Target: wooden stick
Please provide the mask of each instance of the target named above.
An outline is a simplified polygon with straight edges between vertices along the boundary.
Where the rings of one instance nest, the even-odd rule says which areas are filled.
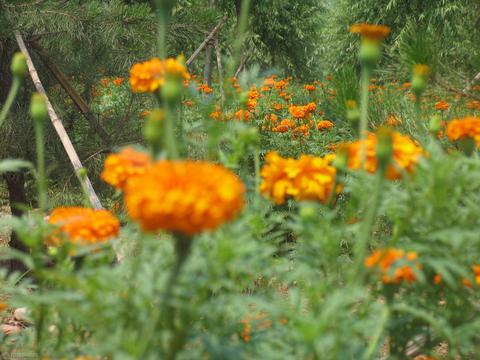
[[[186,65],[189,66],[195,59],[205,47],[213,38],[215,35],[223,25],[226,20],[227,20],[227,16],[224,16],[215,27],[214,27],[210,33],[201,44],[194,52],[186,62]]]
[[[45,97],[48,113],[51,121],[62,143],[76,173],[83,168],[81,162],[61,121],[58,117],[51,103],[48,98],[45,90],[39,78],[38,74],[22,37],[18,31],[15,31],[15,37],[20,49],[27,59],[27,63],[30,75],[37,91]],[[94,208],[99,209],[103,208],[100,201],[93,188],[88,176],[83,177],[79,177],[82,186],[86,189],[91,203]]]
[[[214,45],[215,49],[217,63],[218,75],[218,81],[220,85],[220,91],[222,102],[222,106],[225,99],[223,78],[223,72],[221,60],[221,55],[219,42],[218,37],[217,38],[216,36]]]
[[[70,83],[61,70],[45,50],[35,41],[31,41],[30,43],[33,48],[45,65],[51,72],[74,103],[79,110],[87,120],[94,131],[107,145],[110,144],[110,137],[106,130],[101,125],[96,117],[95,117],[87,104]]]

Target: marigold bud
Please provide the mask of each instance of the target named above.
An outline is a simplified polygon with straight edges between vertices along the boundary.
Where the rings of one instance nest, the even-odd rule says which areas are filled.
[[[361,43],[359,54],[359,58],[363,66],[370,67],[368,68],[373,68],[378,61],[381,57],[381,52],[380,43],[376,41],[365,40]]]
[[[172,104],[174,104],[180,101],[182,92],[182,88],[181,84],[177,81],[173,79],[167,79],[164,85],[161,90],[162,95],[166,102]]]
[[[18,52],[16,53],[15,53],[12,59],[11,66],[11,71],[14,76],[18,78],[23,79],[25,76],[28,70],[26,58],[24,54],[19,52]]]
[[[47,107],[46,105],[44,96],[38,93],[34,93],[32,96],[30,106],[30,113],[32,117],[35,121],[42,122],[43,122],[47,119],[48,115]]]
[[[163,130],[164,112],[160,109],[156,109],[150,113],[144,128],[143,134],[148,143],[153,144],[158,144],[161,142],[163,135]]]
[[[417,98],[420,97],[426,88],[427,84],[427,82],[425,77],[420,75],[414,75],[411,82],[411,87],[414,93],[417,97]]]
[[[437,133],[442,130],[442,120],[440,116],[436,115],[435,115],[431,117],[429,124],[429,130],[431,134],[435,135],[439,134]]]

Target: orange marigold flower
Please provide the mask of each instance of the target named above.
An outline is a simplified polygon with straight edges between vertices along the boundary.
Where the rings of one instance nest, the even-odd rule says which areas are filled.
[[[274,103],[272,106],[275,111],[280,111],[283,107],[283,105],[279,103]]]
[[[254,110],[256,108],[257,104],[257,100],[253,98],[248,100],[246,106],[248,110]]]
[[[194,235],[206,230],[214,230],[224,223],[234,218],[244,206],[244,185],[235,174],[221,166],[209,162],[185,160],[186,161],[160,161],[150,167],[145,173],[134,178],[127,183],[124,199],[127,211],[130,217],[138,222],[143,230],[151,232],[161,230],[165,230],[182,233],[188,235]]]
[[[448,110],[450,106],[449,105],[445,100],[441,100],[441,101],[436,102],[434,106],[435,108],[435,110],[444,111]]]
[[[151,111],[149,110],[145,110],[141,112],[140,112],[139,116],[142,118],[144,118],[148,117],[151,113]]]
[[[282,133],[288,132],[290,128],[289,126],[282,124],[280,124],[278,125],[272,129],[273,132],[277,132]]]
[[[467,108],[471,110],[479,110],[480,112],[480,101],[476,100],[472,100],[467,103]]]
[[[0,313],[7,309],[8,307],[8,305],[6,303],[0,302]]]
[[[314,85],[306,84],[308,85],[304,85],[304,88],[306,91],[313,92],[317,89],[316,88]]]
[[[396,127],[402,124],[402,120],[396,116],[395,115],[391,115],[387,118],[386,123],[389,126]]]
[[[89,245],[106,241],[117,236],[119,232],[120,226],[118,219],[106,210],[95,210],[90,208],[74,207],[61,207],[53,210],[48,220],[49,224],[57,225],[61,234],[66,235],[73,244],[84,245]],[[59,245],[61,241],[56,233],[46,240],[48,245]]]
[[[212,87],[211,89],[207,84],[200,84],[197,88],[197,90],[206,94],[212,93],[213,91]]]
[[[284,79],[283,80],[279,80],[279,81],[275,83],[274,88],[277,90],[283,90],[285,89],[287,84],[288,84],[288,81]]]
[[[248,110],[244,110],[240,109],[235,114],[236,119],[242,121],[248,122],[250,118],[250,113]]]
[[[120,77],[117,78],[113,80],[114,85],[119,86],[124,82],[124,78]]]
[[[305,137],[309,135],[309,127],[306,125],[301,125],[299,126],[294,128],[292,132],[293,132],[294,135],[301,135],[305,136]]]
[[[328,120],[322,120],[317,123],[317,129],[321,131],[330,129],[334,127],[334,123]]]
[[[114,187],[120,190],[124,190],[125,187],[128,180],[145,172],[148,167],[151,163],[148,155],[142,152],[138,151],[131,147],[123,148],[119,153],[110,154],[106,159],[104,163],[104,169],[101,175],[102,180]]]
[[[166,75],[169,76],[181,79],[188,79],[190,76],[180,57],[176,59],[170,58],[163,61],[158,58],[153,58],[145,62],[134,64],[131,69],[129,82],[133,92],[139,93],[148,92],[154,92],[164,85]]]
[[[416,280],[416,275],[412,267],[421,267],[416,261],[418,255],[414,252],[410,252],[406,253],[403,249],[389,248],[384,250],[376,250],[366,259],[364,263],[366,267],[371,268],[376,267],[380,272],[382,276],[382,281],[386,284],[396,284],[402,281],[413,282]]]
[[[384,39],[388,36],[390,32],[390,28],[388,26],[380,25],[376,25],[364,23],[359,24],[355,24],[350,27],[350,32],[352,33],[359,34],[363,39],[376,41],[380,41]]]
[[[386,173],[386,177],[391,180],[400,179],[402,175],[399,169],[409,172],[413,172],[416,165],[423,153],[422,148],[415,142],[408,137],[397,132],[392,132],[393,150],[393,164],[389,165]],[[366,138],[365,149],[366,158],[365,165],[365,171],[372,173],[376,172],[378,165],[376,154],[377,136],[373,133],[368,133]],[[350,169],[356,170],[361,168],[361,161],[362,143],[360,140],[346,145],[348,149],[348,165]]]
[[[263,180],[260,186],[260,191],[267,197],[277,204],[282,204],[289,197],[299,200],[314,200],[322,202],[326,202],[334,188],[335,184],[336,170],[331,164],[334,156],[317,157],[308,155],[303,155],[297,160],[290,158],[283,158],[276,152],[271,152],[266,155],[266,162],[261,171],[261,175]]]
[[[437,274],[436,274],[433,279],[434,284],[438,285],[439,284],[442,282],[442,278],[441,275]]]
[[[480,265],[473,265],[472,267],[474,275],[475,280],[478,286],[479,284],[480,286]]]
[[[295,128],[297,124],[296,123],[294,120],[288,119],[282,119],[279,125],[283,126],[287,126],[290,130],[291,129]]]
[[[472,138],[475,142],[478,148],[480,145],[480,117],[474,117],[471,116],[460,119],[455,119],[449,122],[447,126],[446,133],[448,137],[451,141],[455,141],[462,140],[468,138]]]

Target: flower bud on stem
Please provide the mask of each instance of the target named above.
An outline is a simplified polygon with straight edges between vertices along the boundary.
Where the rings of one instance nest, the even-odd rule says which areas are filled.
[[[44,96],[38,93],[34,93],[32,96],[30,106],[30,112],[34,122],[36,141],[37,169],[37,181],[38,201],[38,205],[41,211],[44,212],[47,206],[47,188],[45,164],[44,134],[45,124],[48,114]]]

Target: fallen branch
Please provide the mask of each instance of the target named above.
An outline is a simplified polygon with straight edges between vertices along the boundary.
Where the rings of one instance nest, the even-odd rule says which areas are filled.
[[[213,38],[223,25],[227,19],[227,16],[224,16],[219,22],[212,30],[209,34],[201,44],[194,52],[186,62],[186,65],[189,66]]]
[[[45,90],[39,78],[38,74],[20,33],[16,30],[15,36],[18,46],[26,58],[30,76],[37,91],[44,96],[49,116],[52,123],[62,143],[76,173],[83,168],[82,164],[61,121],[58,117],[51,103],[48,98]],[[90,201],[93,207],[97,209],[101,209],[103,208],[100,201],[93,188],[88,176],[78,177],[82,185],[87,192]]]

